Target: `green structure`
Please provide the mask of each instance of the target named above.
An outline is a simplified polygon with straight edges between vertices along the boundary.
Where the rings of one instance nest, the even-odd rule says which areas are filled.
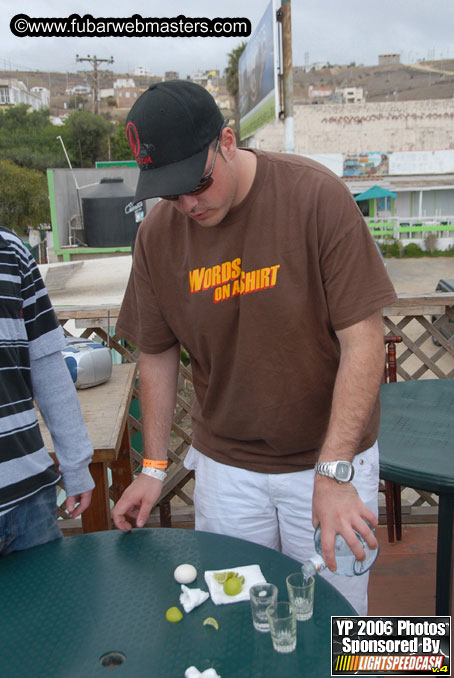
[[[369,202],[369,217],[374,218],[377,212],[377,206],[376,201],[383,198],[390,198],[391,216],[394,216],[396,193],[394,193],[385,188],[375,185],[366,191],[354,197],[356,202],[367,201]]]

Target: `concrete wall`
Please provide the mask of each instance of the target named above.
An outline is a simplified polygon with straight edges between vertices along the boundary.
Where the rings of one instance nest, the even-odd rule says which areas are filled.
[[[294,132],[296,153],[355,153],[367,151],[416,151],[454,148],[454,100],[444,100],[350,104],[294,105]],[[266,150],[275,151],[285,151],[284,124],[280,121],[274,121],[255,134],[256,147]]]

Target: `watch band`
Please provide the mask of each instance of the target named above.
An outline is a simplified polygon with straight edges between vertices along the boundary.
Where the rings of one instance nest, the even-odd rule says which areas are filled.
[[[323,462],[317,462],[314,467],[315,473],[334,479],[339,483],[347,483],[351,481],[354,475],[354,469],[352,463],[345,460],[335,460],[337,461]]]

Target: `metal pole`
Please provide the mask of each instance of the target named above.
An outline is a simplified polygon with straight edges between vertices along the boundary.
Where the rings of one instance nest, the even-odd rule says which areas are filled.
[[[98,101],[98,68],[97,70],[98,61],[95,55],[92,64],[93,62],[93,95],[94,99],[93,104],[93,109],[95,114],[99,114]]]
[[[292,56],[292,39],[291,16],[291,4],[290,0],[282,0],[281,11],[282,9],[282,33],[283,55],[283,81],[284,103],[284,119],[285,141],[285,150],[290,153],[294,153],[294,129],[293,106],[293,79]]]
[[[113,56],[108,59],[98,58],[95,56],[91,58],[89,54],[87,58],[80,58],[79,55],[76,55],[76,62],[82,62],[87,61],[93,65],[93,110],[95,114],[99,114],[99,110],[98,93],[99,89],[98,76],[98,64],[103,63],[113,63],[114,61]]]

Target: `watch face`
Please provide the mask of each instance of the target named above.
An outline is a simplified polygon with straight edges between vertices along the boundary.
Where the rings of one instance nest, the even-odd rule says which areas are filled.
[[[337,480],[346,482],[350,480],[351,474],[351,466],[349,462],[338,461],[335,474]]]

